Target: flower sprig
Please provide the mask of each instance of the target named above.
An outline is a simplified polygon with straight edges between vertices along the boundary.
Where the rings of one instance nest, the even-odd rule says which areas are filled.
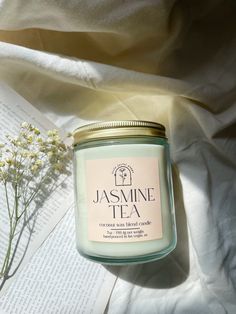
[[[45,186],[50,186],[57,181],[60,174],[68,174],[68,165],[70,158],[70,151],[68,146],[64,144],[59,135],[58,130],[48,130],[47,136],[43,136],[38,128],[29,123],[25,122],[21,124],[18,136],[14,137],[6,135],[6,143],[0,143],[0,183],[3,187],[4,195],[6,203],[9,225],[8,243],[0,272],[0,277],[6,280],[9,275],[9,269],[12,262],[13,252],[13,240],[16,234],[17,227],[23,218],[25,223],[28,213],[33,202],[36,203],[37,199]]]

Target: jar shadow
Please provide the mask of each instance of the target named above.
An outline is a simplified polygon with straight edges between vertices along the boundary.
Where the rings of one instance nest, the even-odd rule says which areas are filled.
[[[176,220],[177,230],[177,245],[174,251],[164,258],[153,262],[136,265],[118,266],[103,265],[106,269],[120,278],[128,282],[147,288],[158,288],[165,289],[174,287],[179,285],[185,281],[189,274],[189,245],[188,238],[187,223],[183,200],[182,186],[179,177],[179,172],[177,166],[173,165],[172,169],[173,177],[173,185],[175,201]]]

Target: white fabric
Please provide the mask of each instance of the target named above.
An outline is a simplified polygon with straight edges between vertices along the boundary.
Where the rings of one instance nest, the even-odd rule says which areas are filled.
[[[87,1],[65,0],[56,1],[10,0],[0,0],[0,77],[57,124],[72,129],[82,120],[136,119],[157,121],[166,125],[171,145],[171,154],[174,164],[174,178],[178,235],[177,249],[165,259],[153,263],[136,266],[123,267],[109,303],[108,313],[209,314],[236,313],[236,171],[236,31],[236,6],[234,1],[147,0],[113,1],[103,0]],[[109,267],[110,271],[118,273],[119,267]]]

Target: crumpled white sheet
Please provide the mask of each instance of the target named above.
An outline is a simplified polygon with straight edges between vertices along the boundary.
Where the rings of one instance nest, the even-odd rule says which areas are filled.
[[[138,266],[123,267],[111,297],[107,313],[209,314],[236,313],[236,102],[236,6],[234,1],[147,0],[113,1],[103,0],[91,1],[62,0],[58,1],[0,0],[0,78],[10,85],[19,93],[43,112],[59,126],[65,126],[69,131],[87,120],[136,119],[157,121],[166,125],[171,145],[171,154],[174,165],[174,179],[178,236],[178,244],[176,250],[163,260]],[[118,273],[121,269],[109,266],[110,271]]]

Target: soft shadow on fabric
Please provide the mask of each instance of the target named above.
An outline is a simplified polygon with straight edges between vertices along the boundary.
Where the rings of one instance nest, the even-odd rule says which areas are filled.
[[[176,166],[173,166],[173,180],[175,200],[177,232],[177,245],[174,251],[166,257],[157,261],[138,265],[124,266],[103,266],[109,271],[124,280],[143,287],[150,288],[154,288],[166,289],[178,286],[186,280],[189,274],[189,250],[188,237],[187,224],[183,201],[182,189],[178,170]]]

